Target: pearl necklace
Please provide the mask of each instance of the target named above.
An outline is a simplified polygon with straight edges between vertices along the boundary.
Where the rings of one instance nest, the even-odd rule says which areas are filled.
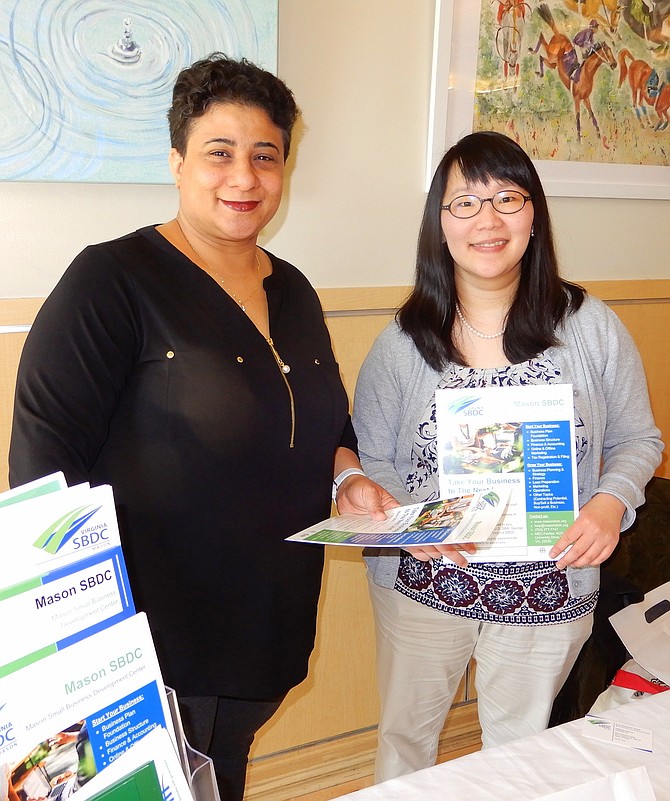
[[[456,312],[463,325],[473,334],[483,339],[495,339],[504,335],[505,329],[493,334],[486,334],[481,332],[469,323],[463,314],[458,303],[456,303],[455,306]]]
[[[258,286],[254,288],[250,294],[245,299],[241,299],[227,286],[224,278],[219,276],[217,272],[192,244],[184,232],[178,220],[177,222],[184,238],[193,252],[204,264],[207,268],[209,272],[222,286],[224,290],[228,294],[234,299],[243,312],[247,313],[246,305],[251,298],[255,295],[259,288]],[[260,261],[256,250],[255,255],[256,274],[260,277]]]

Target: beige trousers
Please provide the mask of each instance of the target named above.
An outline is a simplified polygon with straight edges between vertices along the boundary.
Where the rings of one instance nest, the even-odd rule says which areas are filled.
[[[554,698],[563,684],[592,628],[593,615],[567,623],[543,626],[518,626],[483,623],[440,612],[410,599],[398,592],[378,586],[367,576],[376,626],[378,687],[382,706],[379,726],[375,782],[385,781],[435,764],[440,732],[470,658],[476,659],[476,686],[483,747],[491,747],[544,730],[547,726]]]

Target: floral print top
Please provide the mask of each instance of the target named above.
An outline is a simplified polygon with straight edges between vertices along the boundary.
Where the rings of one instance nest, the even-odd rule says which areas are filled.
[[[512,625],[546,625],[570,621],[592,613],[597,599],[597,591],[578,598],[570,597],[565,571],[557,571],[553,562],[472,563],[462,569],[446,559],[421,562],[402,550],[395,590],[418,602],[446,613],[476,620]],[[499,368],[473,368],[450,364],[436,388],[477,388],[489,386],[516,386],[560,382],[560,371],[548,356],[540,356],[522,363]],[[437,467],[436,420],[434,396],[417,428],[412,455],[413,468],[406,480],[406,488],[417,502],[428,502],[439,498],[439,483]],[[584,423],[575,412],[576,450],[578,464],[586,451],[587,445]]]

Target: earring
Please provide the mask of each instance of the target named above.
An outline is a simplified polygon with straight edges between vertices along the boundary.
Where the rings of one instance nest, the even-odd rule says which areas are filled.
[[[530,236],[533,237],[534,237],[534,224],[532,224],[531,227]]]

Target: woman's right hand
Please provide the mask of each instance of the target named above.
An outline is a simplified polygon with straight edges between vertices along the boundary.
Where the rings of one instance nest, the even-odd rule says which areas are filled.
[[[455,564],[460,567],[465,567],[468,563],[468,561],[462,552],[472,554],[476,553],[476,545],[473,543],[464,543],[457,545],[433,545],[406,547],[405,550],[418,560],[426,562],[434,559],[439,560],[444,556]]]

